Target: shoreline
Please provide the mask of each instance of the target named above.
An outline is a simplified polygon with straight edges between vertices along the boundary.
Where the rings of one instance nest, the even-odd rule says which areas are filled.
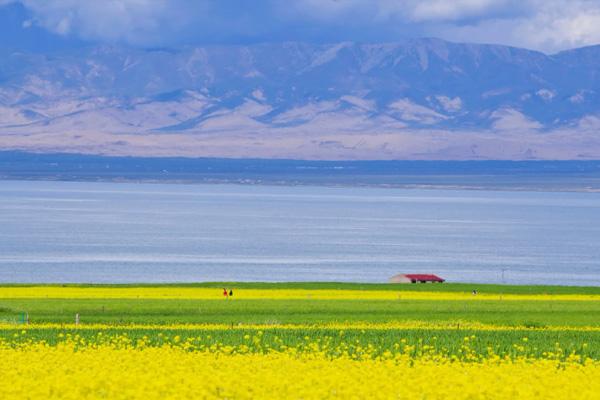
[[[243,186],[288,187],[339,188],[414,190],[467,191],[516,192],[553,193],[600,193],[600,185],[596,187],[544,187],[540,184],[527,186],[501,185],[436,184],[368,183],[321,182],[280,181],[273,181],[245,179],[207,179],[191,180],[169,179],[137,179],[133,178],[105,179],[78,179],[45,177],[45,178],[0,176],[0,182],[54,182],[77,183],[95,183],[169,185],[220,185]],[[492,175],[491,179],[502,175]]]
[[[0,180],[11,181],[139,183],[158,184],[218,184],[280,186],[292,187],[299,186],[357,188],[380,188],[430,190],[521,191],[554,192],[580,192],[595,193],[600,192],[600,160],[467,160],[461,161],[443,160],[321,160],[201,158],[164,157],[158,158],[55,153],[34,153],[0,150]]]

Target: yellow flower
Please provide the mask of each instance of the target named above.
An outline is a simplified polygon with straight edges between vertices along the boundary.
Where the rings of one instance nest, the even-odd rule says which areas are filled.
[[[350,354],[346,350],[333,357],[324,350],[326,340],[313,340],[304,349],[289,348],[279,351],[250,352],[240,347],[218,344],[201,350],[186,340],[178,344],[175,336],[172,342],[153,346],[144,342],[134,347],[126,335],[96,339],[81,343],[81,338],[68,337],[53,346],[43,342],[30,342],[17,346],[9,341],[0,339],[0,399],[122,399],[217,399],[224,398],[247,399],[322,399],[326,398],[387,399],[391,398],[414,399],[566,399],[570,398],[595,399],[600,391],[600,362],[572,354],[560,359],[549,357],[504,359],[491,355],[476,355],[463,359],[428,352],[413,356],[392,349],[374,356],[378,346],[368,345],[359,349],[360,354]]]
[[[220,289],[196,287],[115,287],[35,286],[28,287],[8,286],[0,288],[0,298],[20,299],[27,298],[82,299],[203,299],[219,301],[224,300]],[[346,299],[397,300],[399,291],[391,290],[360,290],[338,289],[237,289],[235,299]],[[475,297],[469,292],[450,292],[401,290],[402,300],[437,300],[441,301],[454,300],[468,301],[472,302],[493,300],[512,301],[535,300],[546,301],[554,300],[567,301],[600,301],[600,295],[594,294],[496,294],[480,293]]]

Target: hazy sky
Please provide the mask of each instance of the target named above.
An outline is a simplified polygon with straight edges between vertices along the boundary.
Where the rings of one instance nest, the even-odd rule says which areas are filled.
[[[83,42],[104,43],[124,43],[143,47],[176,46],[185,44],[240,43],[294,41],[324,42],[349,41],[373,42],[393,41],[409,37],[431,36],[456,41],[471,41],[506,44],[549,52],[600,43],[600,0],[330,0],[14,0],[0,0],[0,47],[45,51],[49,49],[75,46]]]

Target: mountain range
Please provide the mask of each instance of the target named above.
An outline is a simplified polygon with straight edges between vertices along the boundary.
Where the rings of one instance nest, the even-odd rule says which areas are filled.
[[[92,46],[44,54],[0,50],[0,150],[22,150],[34,152],[62,152],[111,155],[315,159],[450,159],[600,159],[600,46],[575,49],[551,55],[507,46],[452,43],[436,39],[415,39],[396,43],[366,44],[347,42],[326,45],[287,43],[144,49],[121,46]]]

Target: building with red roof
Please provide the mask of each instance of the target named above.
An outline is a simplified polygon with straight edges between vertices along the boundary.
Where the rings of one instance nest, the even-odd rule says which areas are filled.
[[[442,283],[446,280],[434,274],[399,274],[390,278],[389,281],[391,283],[425,283],[429,282],[436,283]]]

